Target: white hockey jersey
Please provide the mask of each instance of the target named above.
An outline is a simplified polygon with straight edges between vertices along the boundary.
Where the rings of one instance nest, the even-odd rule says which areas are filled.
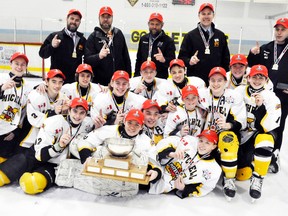
[[[247,128],[246,127],[246,117],[247,119],[245,105],[243,99],[239,93],[234,90],[230,89],[225,89],[224,93],[221,97],[217,98],[213,97],[211,93],[209,88],[208,88],[205,95],[201,93],[201,104],[206,106],[207,108],[208,106],[208,114],[206,119],[206,123],[204,129],[211,128],[209,129],[214,129],[218,132],[222,131],[216,123],[216,121],[219,117],[219,113],[224,115],[229,122],[228,117],[233,121],[238,121],[241,125],[241,129]]]
[[[17,128],[17,127],[21,127],[22,122],[26,114],[26,110],[25,110],[27,102],[27,98],[29,93],[32,89],[30,88],[24,78],[22,84],[20,87],[16,87],[8,89],[2,92],[0,99],[0,135],[3,135],[11,132]],[[1,74],[0,81],[0,85],[1,85],[7,82],[10,78],[9,74]]]
[[[27,116],[28,120],[32,127],[26,137],[21,141],[20,146],[26,147],[28,148],[32,146],[34,144],[41,126],[46,118],[48,113],[47,112],[51,110],[52,111],[54,110],[54,106],[58,103],[62,103],[64,100],[68,100],[67,96],[60,92],[57,97],[55,101],[55,103],[49,99],[48,95],[47,93],[43,94],[42,93],[38,93],[37,90],[33,90],[29,93],[28,97],[27,108]]]
[[[239,92],[239,93],[244,101],[246,106],[247,116],[247,127],[243,130],[241,132],[242,139],[241,140],[242,143],[245,143],[255,132],[260,130],[265,132],[266,133],[275,129],[280,126],[281,110],[281,106],[279,98],[276,96],[274,92],[267,90],[266,89],[260,92],[263,98],[263,104],[265,108],[266,113],[262,119],[257,119],[253,113],[258,111],[258,109],[255,102],[255,98],[250,96],[248,92],[248,86],[240,86],[235,89],[235,91]],[[256,119],[259,122],[262,128],[257,128],[256,129],[255,124]]]
[[[80,88],[78,82],[73,82],[75,83],[68,83],[64,85],[61,89],[61,93],[62,92],[67,95],[67,97],[71,100],[74,98],[81,98],[81,97],[87,101],[88,102],[89,110],[88,115],[90,115],[90,111],[93,104],[93,102],[98,93],[102,92],[102,91],[101,87],[97,84],[93,83],[90,83],[87,91],[86,95],[81,95]]]
[[[90,117],[85,117],[83,121],[78,127],[74,128],[68,123],[67,117],[63,117],[62,115],[55,115],[45,120],[38,134],[36,142],[34,146],[36,152],[35,156],[37,160],[46,162],[47,161],[51,163],[58,164],[63,160],[69,158],[70,153],[71,153],[70,149],[70,145],[77,145],[73,142],[76,140],[79,141],[79,137],[83,137],[89,133],[93,128],[94,124]],[[59,147],[59,143],[61,136],[65,133],[69,133],[72,138],[70,142],[68,147],[60,151],[55,151],[56,147],[55,148],[51,147],[54,145]]]
[[[88,149],[92,151],[103,146],[104,140],[107,138],[115,137],[116,138],[120,138],[122,137],[119,131],[119,125],[108,125],[104,126],[94,130],[84,137],[82,141],[78,142],[78,149],[79,153],[82,149]],[[148,156],[151,154],[155,154],[155,149],[152,148],[151,140],[148,136],[143,133],[142,134],[138,134],[133,140],[135,140],[135,145],[133,151],[135,151]]]
[[[151,139],[153,144],[156,145],[162,139],[163,139],[165,123],[166,120],[164,120],[161,118],[160,117],[157,121],[156,126],[153,127],[155,128],[148,128],[145,124],[142,131]]]
[[[164,86],[168,81],[166,79],[156,78],[158,77],[154,78],[154,85],[151,90],[151,91],[144,90],[140,93],[138,94],[148,99],[152,99],[156,91],[157,92],[159,90],[159,86],[163,84]],[[137,76],[139,77],[134,77],[130,79],[129,84],[130,82],[130,91],[134,92],[134,91],[137,87],[143,83],[143,80],[141,76]]]
[[[168,81],[169,82],[164,83],[159,86],[159,90],[155,93],[153,99],[154,99],[158,102],[159,106],[167,105],[170,101],[176,100],[179,104],[182,104],[181,91],[173,82],[170,78]],[[188,79],[187,85],[193,85],[198,89],[204,88],[206,87],[205,83],[201,78],[192,76],[191,77],[187,77]]]
[[[177,106],[177,108],[176,112],[169,112],[164,131],[164,138],[165,138],[171,135],[175,135],[181,137],[180,131],[184,124],[188,125],[190,130],[189,135],[198,136],[196,135],[200,134],[204,126],[206,119],[207,112],[201,108],[200,108],[196,106],[195,110],[191,111],[187,111],[182,104],[181,106]]]
[[[117,102],[113,100],[112,92],[110,90],[104,93],[102,92],[95,97],[91,111],[91,115],[92,119],[93,119],[100,114],[100,110],[102,110],[102,113],[105,119],[112,111],[117,112],[121,110],[124,113],[128,112],[129,110],[133,108],[137,109],[141,109],[143,104],[146,99],[143,96],[135,94],[132,92],[127,92],[124,97],[125,97],[123,103],[119,104],[115,103]]]
[[[185,190],[188,196],[192,196],[199,197],[204,196],[210,192],[214,189],[220,177],[222,171],[215,159],[209,156],[208,157],[202,156],[197,153],[197,148],[198,138],[191,136],[186,136],[182,138],[175,136],[170,136],[160,141],[156,147],[159,153],[168,149],[172,148],[176,150],[178,148],[187,150],[185,152],[184,159],[166,158],[160,161],[162,166],[162,170],[163,174],[161,179],[154,184],[150,184],[150,188],[149,193],[154,194],[167,193],[176,188],[174,184],[178,176],[182,175],[185,186],[184,192]]]

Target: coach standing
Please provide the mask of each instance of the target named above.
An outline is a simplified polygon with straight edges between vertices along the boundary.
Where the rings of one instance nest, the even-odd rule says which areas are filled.
[[[187,68],[187,76],[196,76],[202,78],[205,82],[207,86],[209,85],[208,80],[208,75],[211,69],[215,67],[222,67],[229,72],[230,54],[227,43],[226,37],[223,32],[215,28],[213,21],[215,15],[213,5],[209,3],[203,3],[199,9],[198,16],[200,21],[195,29],[191,30],[184,38],[180,50],[178,58],[183,60]]]
[[[114,72],[118,70],[122,70],[126,71],[131,78],[131,62],[125,38],[121,30],[115,27],[112,27],[113,17],[113,12],[111,8],[107,6],[105,6],[100,9],[99,14],[99,27],[95,27],[93,31],[88,38],[85,49],[85,56],[84,61],[92,66],[94,74],[93,83],[99,83],[102,85],[108,85],[112,77]]]
[[[39,53],[40,57],[45,59],[51,57],[51,64],[50,69],[59,69],[65,74],[66,78],[65,83],[71,83],[75,81],[74,75],[78,65],[82,63],[82,57],[84,54],[84,50],[86,39],[83,34],[77,31],[78,28],[81,22],[82,15],[79,11],[75,9],[71,9],[68,13],[67,18],[67,26],[61,31],[51,33],[46,39],[40,49]]]

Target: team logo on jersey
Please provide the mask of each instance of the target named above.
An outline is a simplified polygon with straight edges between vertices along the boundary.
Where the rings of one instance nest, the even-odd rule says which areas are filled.
[[[214,47],[219,47],[219,39],[217,38],[215,39],[214,40]]]
[[[181,164],[177,161],[169,163],[168,163],[165,168],[165,170],[169,173],[172,178],[172,180],[176,180],[178,176],[182,173],[182,168]]]
[[[230,104],[234,103],[234,97],[233,99],[230,95],[229,97],[227,97],[226,96],[225,101]]]
[[[211,172],[207,169],[206,169],[202,171],[202,175],[206,180],[211,179]]]
[[[19,110],[18,108],[13,108],[9,105],[2,113],[0,116],[0,120],[1,119],[8,122],[12,122],[14,120],[15,116]]]

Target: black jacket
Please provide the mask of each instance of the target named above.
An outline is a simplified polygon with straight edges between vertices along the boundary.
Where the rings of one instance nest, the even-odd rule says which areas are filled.
[[[110,48],[110,54],[105,57],[106,58],[100,59],[99,54],[103,46],[104,40],[108,45],[109,41],[105,32],[99,27],[95,27],[94,32],[91,33],[87,40],[85,49],[85,53],[84,62],[91,65],[94,73],[94,78],[93,82],[102,84],[103,85],[108,85],[112,77],[113,73],[117,70],[122,70],[127,71],[131,78],[131,62],[126,42],[123,34],[121,30],[114,27],[112,31],[113,35],[113,42]]]
[[[202,78],[205,82],[208,87],[208,76],[212,68],[218,66],[223,67],[227,71],[229,71],[230,54],[225,34],[221,31],[215,28],[215,26],[212,22],[212,30],[214,33],[213,37],[209,40],[210,48],[210,54],[205,54],[205,46],[200,34],[198,27],[187,33],[184,38],[181,46],[178,58],[183,60],[187,68],[187,76],[196,76]],[[195,65],[191,66],[189,63],[190,59],[198,49],[198,54],[197,56],[200,61]]]
[[[286,51],[286,52],[280,61],[278,65],[278,70],[272,70],[272,69],[274,62],[274,41],[268,42],[270,43],[265,44],[260,47],[260,53],[256,55],[250,52],[249,53],[247,60],[248,60],[248,64],[251,68],[253,65],[260,64],[266,66],[268,70],[268,75],[274,86],[274,90],[276,94],[280,99],[283,104],[284,101],[287,105],[288,103],[288,94],[283,93],[281,89],[277,89],[277,84],[279,83],[283,83],[288,84],[288,51]],[[277,58],[278,58],[284,48],[288,43],[288,39],[286,39],[284,44],[282,45],[278,45],[277,48]]]
[[[82,63],[82,56],[84,55],[84,51],[86,40],[83,33],[77,32],[77,34],[80,38],[76,48],[77,58],[72,58],[72,54],[74,50],[74,44],[73,40],[70,36],[66,34],[64,29],[61,31],[52,33],[46,38],[44,42],[40,48],[39,53],[40,57],[45,59],[51,57],[51,64],[50,69],[59,69],[65,74],[66,78],[65,83],[71,83],[75,81],[75,73],[78,65]],[[52,40],[57,33],[59,39],[61,39],[61,42],[58,48],[52,48]]]
[[[162,29],[162,33],[154,42],[152,48],[151,60],[156,64],[157,70],[157,77],[166,79],[168,76],[168,70],[169,64],[171,60],[175,59],[175,50],[176,50],[174,42],[172,38],[165,34],[165,33]],[[149,39],[150,33],[141,37],[139,42],[136,61],[135,69],[135,73],[134,76],[140,76],[140,72],[141,64],[145,61],[147,61],[148,55],[149,43]],[[160,62],[155,59],[154,55],[158,53],[158,47],[160,48],[166,61],[163,63]]]

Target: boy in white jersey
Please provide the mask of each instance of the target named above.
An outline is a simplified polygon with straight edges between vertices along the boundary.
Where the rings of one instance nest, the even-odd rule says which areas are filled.
[[[76,97],[82,98],[86,100],[87,101],[89,106],[89,110],[88,115],[90,115],[90,110],[93,102],[95,98],[98,93],[104,91],[105,87],[98,84],[92,83],[93,77],[93,73],[92,68],[90,65],[86,64],[80,64],[77,68],[76,70],[75,77],[76,82],[72,83],[68,83],[64,85],[61,91],[65,93],[68,97],[70,100]]]
[[[2,74],[0,78],[0,164],[13,155],[17,151],[17,147],[20,141],[23,137],[21,131],[21,129],[26,112],[25,108],[26,106],[28,94],[31,90],[28,86],[23,78],[24,73],[26,72],[27,66],[29,61],[27,57],[24,53],[17,52],[12,55],[10,59],[11,67],[11,72],[8,74]],[[9,178],[0,170],[0,187],[10,182]]]
[[[182,198],[191,196],[198,197],[204,196],[211,192],[215,187],[221,175],[221,169],[220,167],[214,158],[214,152],[217,148],[218,137],[215,131],[209,130],[205,130],[200,134],[198,135],[199,139],[189,135],[181,138],[177,136],[172,136],[165,138],[158,143],[157,147],[159,159],[162,166],[162,170],[163,174],[160,180],[151,185],[149,192],[153,194],[166,193],[176,189],[176,195]]]
[[[268,69],[263,65],[254,65],[251,69],[250,73],[248,77],[249,85],[241,86],[236,89],[241,95],[246,105],[247,115],[247,128],[241,131],[241,144],[238,153],[238,161],[237,180],[248,180],[251,176],[250,191],[249,193],[252,198],[252,200],[260,198],[263,180],[267,173],[271,159],[275,141],[277,137],[277,129],[280,125],[281,109],[280,99],[271,91],[265,89],[265,86],[268,80]]]
[[[68,115],[65,117],[61,115],[56,115],[46,119],[39,132],[35,143],[34,148],[30,148],[29,154],[26,154],[27,160],[27,164],[26,171],[19,180],[20,187],[26,194],[35,194],[43,192],[52,186],[55,180],[55,167],[63,160],[67,159],[67,157],[76,157],[71,154],[70,147],[75,140],[78,140],[78,136],[83,137],[92,130],[94,126],[91,118],[87,117],[88,108],[88,104],[86,100],[81,98],[74,98],[72,101],[68,111]]]
[[[0,164],[0,170],[2,173],[9,181],[6,181],[5,184],[10,183],[18,179],[23,174],[25,167],[25,162],[21,163],[26,154],[26,151],[30,151],[30,147],[34,144],[41,126],[46,118],[54,115],[61,114],[61,112],[65,112],[68,110],[70,101],[63,93],[59,93],[64,82],[65,76],[60,70],[56,69],[51,69],[47,74],[46,81],[46,91],[44,94],[40,93],[36,90],[32,90],[28,95],[27,110],[27,117],[25,117],[25,122],[28,122],[25,127],[24,131],[21,132],[26,134],[25,135],[22,140],[19,141],[20,145],[15,153],[6,161]]]
[[[148,99],[152,99],[153,96],[158,89],[160,84],[168,82],[164,79],[158,78],[155,76],[157,75],[156,64],[152,61],[146,61],[142,63],[140,73],[141,76],[131,78],[130,81],[130,91],[143,96],[144,97]]]
[[[170,62],[170,64],[169,71],[172,78],[168,83],[165,83],[159,86],[159,90],[155,94],[153,99],[156,99],[158,103],[161,107],[164,113],[165,112],[174,112],[177,110],[176,107],[177,105],[182,103],[181,98],[181,91],[186,85],[190,84],[194,85],[194,86],[199,89],[205,87],[205,83],[201,78],[195,77],[187,77],[186,74],[187,69],[182,59],[175,59]]]
[[[182,90],[182,100],[185,104],[178,105],[176,112],[169,112],[164,131],[164,136],[165,138],[169,136],[175,135],[181,137],[188,135],[196,136],[201,133],[205,123],[207,112],[203,109],[199,107],[199,95],[198,91],[196,87],[192,85],[186,85]]]
[[[163,137],[164,129],[164,125],[165,127],[163,120],[160,116],[161,110],[161,108],[155,100],[148,99],[143,103],[142,107],[142,111],[144,115],[144,123],[143,132],[151,139],[153,144],[157,145],[157,144]]]
[[[97,95],[94,100],[92,109],[91,110],[91,115],[92,119],[100,118],[98,117],[101,116],[106,120],[106,125],[111,125],[115,124],[116,125],[123,122],[125,114],[132,108],[141,109],[142,105],[145,100],[146,99],[142,96],[129,91],[130,84],[129,83],[129,74],[125,71],[119,70],[114,72],[109,85],[109,90],[106,92],[102,92]]]
[[[244,101],[238,93],[231,89],[226,89],[227,80],[225,68],[219,67],[213,67],[209,74],[209,87],[201,99],[201,103],[208,105],[208,113],[206,123],[204,128],[214,129],[219,135],[218,149],[220,153],[220,161],[224,175],[224,187],[223,185],[224,193],[229,201],[234,197],[236,192],[235,179],[237,168],[237,155],[239,144],[240,134],[240,130],[246,128],[246,113]]]

